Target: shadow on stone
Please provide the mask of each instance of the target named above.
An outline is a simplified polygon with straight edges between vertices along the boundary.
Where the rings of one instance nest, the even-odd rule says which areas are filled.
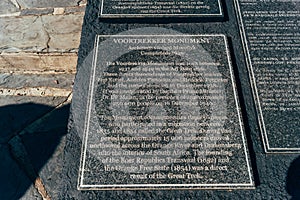
[[[67,125],[69,114],[69,105],[54,110],[54,107],[39,104],[27,103],[28,104],[12,105],[0,107],[0,155],[0,199],[11,199],[9,200],[20,199],[30,189],[32,189],[32,183],[37,177],[37,173],[43,179],[47,179],[47,185],[52,186],[53,179],[59,176],[60,167],[63,163],[59,163],[62,155],[59,151],[63,152],[60,147],[63,136],[67,133]],[[35,199],[37,192],[33,190],[25,197],[29,199]],[[22,135],[18,134],[22,131]]]
[[[300,157],[299,157],[294,160],[289,168],[287,176],[286,187],[287,192],[292,196],[292,200],[296,200],[300,199]]]

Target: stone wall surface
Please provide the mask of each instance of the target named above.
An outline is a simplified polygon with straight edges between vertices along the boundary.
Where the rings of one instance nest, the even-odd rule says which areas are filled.
[[[43,71],[56,70],[62,66],[70,71],[74,73],[76,64],[78,47],[79,47],[82,22],[85,9],[86,1],[29,1],[5,0],[0,2],[0,65],[1,71],[25,71],[23,70]],[[53,61],[54,56],[59,60],[54,66]],[[63,60],[66,62],[64,67],[61,61]],[[71,66],[74,70],[69,70]],[[45,58],[49,55],[50,59]]]
[[[21,52],[72,52],[76,52],[78,48],[80,39],[80,35],[82,20],[82,14],[71,14],[69,15],[56,15],[34,16],[26,16],[19,18],[14,17],[12,18],[3,18],[0,22],[0,26],[4,28],[0,30],[0,34],[2,37],[0,39],[0,50],[2,53]]]
[[[76,71],[77,57],[80,40],[81,30],[86,2],[85,0],[0,0],[0,127],[2,131],[0,137],[0,156],[1,160],[0,169],[0,199],[6,200],[22,199],[26,200],[57,199],[53,191],[58,185],[53,180],[57,180],[60,175],[62,154],[65,142],[65,136],[71,98],[74,75]]]

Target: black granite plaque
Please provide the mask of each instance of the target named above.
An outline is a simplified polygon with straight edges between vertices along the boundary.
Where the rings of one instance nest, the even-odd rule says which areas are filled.
[[[211,188],[220,189],[253,188],[253,183],[244,132],[227,42],[224,35],[179,35],[99,35],[96,40],[94,60],[89,91],[89,98],[82,152],[82,158],[79,177],[79,189],[132,189]]]
[[[244,1],[236,0],[236,6],[241,24],[241,33],[244,40],[244,47],[248,57],[248,63],[252,86],[256,102],[259,119],[264,145],[266,152],[285,152],[289,153],[296,152],[300,152],[300,55],[300,1],[283,1]]]
[[[220,0],[186,0],[182,1],[176,0],[160,0],[156,1],[148,0],[140,1],[142,0],[102,0],[100,10],[100,17],[114,18],[123,17],[218,17],[223,16]]]

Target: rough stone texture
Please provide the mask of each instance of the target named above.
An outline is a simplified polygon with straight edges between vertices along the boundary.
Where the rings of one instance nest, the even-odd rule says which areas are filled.
[[[24,72],[45,72],[49,71],[60,72],[75,73],[76,69],[77,59],[77,53],[52,54],[45,54],[23,53],[17,54],[11,53],[13,54],[0,54],[0,71],[9,73],[13,71]]]
[[[17,12],[20,10],[9,0],[1,0],[0,3],[0,15],[5,14]]]
[[[0,21],[0,27],[4,27],[0,29],[0,51],[5,52],[18,52],[22,51],[27,52],[64,52],[75,51],[78,49],[80,38],[80,34],[83,14],[66,15],[42,16],[27,16],[20,18],[15,17],[3,18]]]
[[[160,23],[161,21],[143,21],[143,23],[130,22],[126,20],[112,21],[115,23],[105,23],[94,14],[98,12],[99,5],[99,1],[91,0],[87,6],[81,44],[79,54],[78,74],[75,84],[76,88],[76,82],[88,83],[87,75],[89,70],[84,63],[88,55],[93,49],[94,41],[96,34],[116,34],[130,29],[153,26],[173,29],[182,33],[195,34],[224,34],[228,36],[235,74],[238,87],[239,96],[241,100],[243,115],[243,119],[245,123],[248,143],[256,185],[256,190],[242,190],[224,191],[210,190],[164,191],[78,191],[76,187],[77,183],[78,170],[75,166],[79,166],[81,141],[79,135],[82,131],[73,120],[77,110],[85,109],[85,105],[71,107],[71,114],[69,126],[69,133],[66,146],[64,153],[64,169],[59,191],[60,199],[167,199],[213,199],[217,200],[228,199],[290,199],[292,196],[295,200],[300,198],[300,189],[299,178],[300,174],[299,170],[300,166],[299,162],[300,158],[299,154],[286,155],[284,154],[275,155],[265,154],[262,145],[262,141],[259,130],[255,108],[252,96],[250,84],[242,46],[235,16],[233,1],[227,0],[223,2],[226,12],[224,22],[202,23],[200,18],[190,23],[185,23],[179,20],[175,20],[169,23]],[[87,98],[77,87],[74,94],[74,99]]]
[[[62,7],[73,6],[77,6],[79,1],[80,0],[17,0],[17,1],[22,8],[35,8],[52,7]]]

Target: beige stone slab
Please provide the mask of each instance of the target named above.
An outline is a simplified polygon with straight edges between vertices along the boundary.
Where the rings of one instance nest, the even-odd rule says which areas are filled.
[[[1,88],[0,86],[0,96],[29,96],[46,97],[57,96],[64,97],[68,97],[71,93],[72,92],[71,90],[58,88],[44,87],[25,88]]]
[[[71,73],[75,73],[76,69],[77,61],[77,53],[49,54],[43,54],[23,53],[17,54],[11,53],[13,54],[0,54],[0,72],[26,72],[26,71],[31,73],[36,72],[58,72]]]
[[[54,10],[53,14],[55,15],[59,15],[64,14],[65,8],[54,8]]]

